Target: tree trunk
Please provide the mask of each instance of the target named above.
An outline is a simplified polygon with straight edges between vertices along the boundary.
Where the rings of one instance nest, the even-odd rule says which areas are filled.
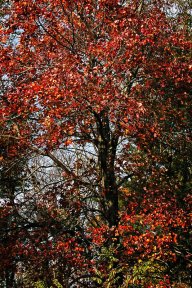
[[[105,109],[100,114],[97,122],[98,142],[98,154],[99,174],[101,181],[101,192],[103,197],[104,197],[106,217],[110,227],[117,226],[118,224],[118,191],[116,183],[114,164],[116,155],[116,149],[118,141],[118,136],[112,135],[109,124],[108,113]]]

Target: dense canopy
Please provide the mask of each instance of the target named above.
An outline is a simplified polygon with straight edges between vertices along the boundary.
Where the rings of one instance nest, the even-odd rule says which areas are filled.
[[[16,1],[1,1],[0,75],[0,238],[0,285],[5,288],[20,287],[61,287],[65,288],[88,287],[124,288],[129,287],[191,287],[192,281],[190,271],[192,267],[191,230],[192,149],[191,40],[191,11],[189,1],[133,0],[53,0]]]

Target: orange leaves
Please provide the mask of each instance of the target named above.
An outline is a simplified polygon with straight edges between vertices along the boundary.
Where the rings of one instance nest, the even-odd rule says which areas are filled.
[[[49,128],[51,126],[52,122],[52,121],[48,115],[47,117],[45,117],[43,124],[46,128]]]
[[[120,191],[127,196],[130,195],[131,195],[131,191],[127,188],[121,188]]]
[[[72,144],[74,142],[70,139],[67,139],[64,143],[65,146],[68,146]]]

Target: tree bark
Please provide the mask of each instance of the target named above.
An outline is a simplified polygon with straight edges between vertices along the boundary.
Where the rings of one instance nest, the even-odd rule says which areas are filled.
[[[115,164],[116,151],[118,140],[118,136],[113,135],[110,129],[109,122],[108,113],[107,109],[100,112],[98,116],[97,123],[98,145],[98,158],[99,174],[101,181],[101,192],[105,202],[105,207],[106,211],[104,211],[110,227],[117,226],[118,224],[118,188],[116,183],[115,170],[114,164]]]

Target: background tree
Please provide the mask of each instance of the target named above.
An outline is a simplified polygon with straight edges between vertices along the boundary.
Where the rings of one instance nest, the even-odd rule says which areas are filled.
[[[176,25],[179,21],[179,17],[172,18],[164,1],[74,1],[46,1],[40,0],[31,2],[23,1],[13,1],[5,10],[5,24],[1,32],[4,39],[1,48],[1,80],[7,84],[1,95],[1,124],[3,132],[1,137],[14,139],[14,156],[19,157],[22,151],[27,151],[28,158],[25,168],[24,185],[28,185],[20,199],[23,204],[19,214],[25,217],[17,245],[21,264],[24,270],[23,279],[24,287],[39,280],[50,288],[57,281],[65,287],[130,287],[135,284],[139,287],[169,287],[169,281],[177,281],[176,273],[182,267],[183,274],[178,276],[180,280],[190,284],[191,279],[187,270],[191,267],[189,239],[191,184],[191,141],[190,52],[191,44],[188,31],[183,25]],[[17,228],[22,226],[17,221]]]

